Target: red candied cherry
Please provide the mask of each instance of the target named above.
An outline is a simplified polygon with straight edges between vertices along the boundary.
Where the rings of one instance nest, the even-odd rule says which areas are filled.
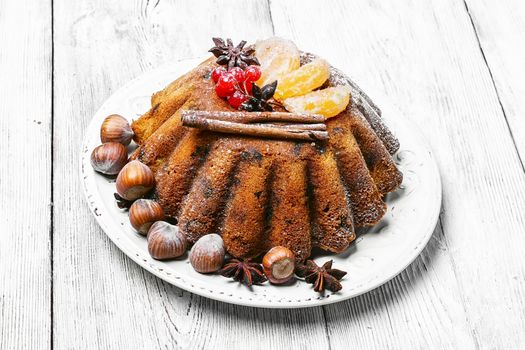
[[[242,103],[246,101],[248,97],[245,94],[238,90],[237,90],[230,96],[229,96],[227,100],[230,105],[231,106],[236,109],[239,109]]]
[[[220,66],[216,68],[215,68],[212,73],[212,76],[211,76],[214,83],[217,83],[221,75],[222,76],[226,71],[226,70],[224,67]]]
[[[251,96],[252,94],[252,88],[254,83],[251,81],[247,81],[247,80],[242,83],[243,90],[247,93],[246,94]]]
[[[238,82],[240,83],[244,81],[245,79],[245,75],[243,70],[239,67],[234,67],[228,70],[228,72],[234,76],[237,81]]]
[[[245,80],[248,82],[254,82],[258,80],[261,76],[261,72],[259,68],[259,67],[253,65],[249,65],[244,72]]]
[[[233,94],[235,90],[237,82],[235,78],[232,74],[226,73],[225,73],[219,77],[215,90],[218,96],[224,98],[229,96]]]

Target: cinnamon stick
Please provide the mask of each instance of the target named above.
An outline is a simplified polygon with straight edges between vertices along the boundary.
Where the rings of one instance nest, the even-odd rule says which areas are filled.
[[[314,124],[300,124],[296,123],[284,124],[262,123],[249,124],[251,125],[271,126],[273,127],[285,129],[311,130],[326,131],[327,129],[326,124],[322,123]]]
[[[324,131],[287,128],[281,126],[264,124],[247,124],[241,123],[207,118],[196,114],[182,114],[182,125],[184,126],[223,133],[228,133],[249,136],[284,139],[291,139],[309,141],[328,140],[328,132]]]
[[[320,123],[324,123],[326,119],[323,115],[314,115],[283,112],[249,112],[241,111],[237,112],[229,111],[209,111],[189,110],[182,112],[182,116],[194,115],[199,117],[203,117],[207,119],[211,119],[234,122],[241,123],[266,122],[285,122],[290,123],[290,122],[307,124]]]

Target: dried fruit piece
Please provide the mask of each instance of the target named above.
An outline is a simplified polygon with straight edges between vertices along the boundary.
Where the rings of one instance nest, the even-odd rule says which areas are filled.
[[[235,78],[232,74],[228,73],[224,73],[219,77],[215,90],[218,96],[222,98],[225,98],[233,94],[236,88],[237,82]]]
[[[218,66],[220,67],[216,67],[212,72],[212,80],[215,82],[213,83],[217,83],[220,77],[227,71],[223,66]]]
[[[236,90],[232,95],[227,98],[227,100],[231,107],[238,109],[248,98],[248,96],[242,92],[238,90]]]
[[[228,72],[233,75],[238,83],[242,82],[246,79],[245,78],[244,70],[238,67],[234,67],[230,69],[229,68]]]
[[[340,86],[327,88],[320,90],[311,92],[302,96],[288,98],[283,101],[283,105],[288,111],[296,113],[315,114],[320,114],[328,118],[335,116],[345,110],[350,100],[350,90],[348,86]]]
[[[261,76],[261,72],[259,67],[257,66],[252,66],[254,65],[247,67],[245,71],[244,70],[245,77],[245,81],[249,82],[251,86],[251,82],[254,82],[258,80]]]
[[[324,59],[317,59],[293,71],[281,76],[275,93],[274,98],[280,101],[290,97],[299,96],[306,94],[323,85],[330,76],[330,66]]]
[[[261,72],[261,76],[257,82],[257,85],[261,86],[266,85],[274,81],[279,79],[281,75],[288,73],[299,68],[300,66],[300,53],[296,45],[291,41],[275,37],[256,42],[255,47],[255,55],[260,62]]]

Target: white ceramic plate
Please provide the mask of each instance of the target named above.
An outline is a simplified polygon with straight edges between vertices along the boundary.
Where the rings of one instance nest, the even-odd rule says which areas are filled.
[[[165,66],[136,78],[111,96],[94,116],[86,132],[81,154],[81,177],[88,204],[97,221],[108,236],[123,252],[145,269],[173,285],[202,296],[230,303],[257,307],[278,308],[294,308],[324,305],[348,299],[369,291],[388,281],[405,269],[420,253],[433,233],[439,214],[441,199],[441,184],[437,166],[419,131],[396,111],[382,106],[386,122],[400,141],[401,148],[394,158],[405,177],[401,188],[387,197],[388,212],[378,225],[359,237],[345,253],[337,255],[326,255],[316,259],[318,263],[333,258],[335,267],[349,272],[342,281],[343,289],[337,293],[326,292],[323,296],[314,292],[311,285],[300,281],[288,286],[274,286],[267,283],[250,289],[232,280],[216,275],[202,275],[194,271],[187,258],[166,262],[156,261],[148,255],[146,238],[135,233],[129,223],[127,213],[118,209],[114,201],[115,182],[94,172],[90,164],[90,155],[93,148],[100,144],[99,133],[101,123],[108,114],[117,113],[135,120],[150,107],[150,95],[197,65],[203,59],[188,59]]]

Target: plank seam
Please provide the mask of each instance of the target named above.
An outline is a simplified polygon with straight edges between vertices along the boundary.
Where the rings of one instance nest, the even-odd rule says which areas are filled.
[[[275,30],[274,23],[272,15],[271,4],[271,0],[267,0],[267,4],[269,16],[272,30],[272,33],[275,37]]]
[[[520,153],[516,143],[515,138],[510,125],[508,119],[505,109],[501,100],[499,92],[497,87],[495,81],[493,74],[487,59],[479,37],[478,31],[474,22],[473,16],[470,11],[466,0],[463,0],[463,3],[473,29],[476,40],[484,62],[487,68],[491,81],[493,87],[500,107],[502,111],[511,139],[519,161],[521,166],[522,172],[525,173],[525,167]]]
[[[322,306],[322,313],[324,322],[326,337],[328,344],[328,349],[330,350],[332,349],[330,337],[330,333],[329,331],[327,318],[326,311],[326,306]]]
[[[463,309],[468,329],[473,339],[474,343],[476,349],[480,349],[480,345],[474,327],[472,327],[472,323],[466,308],[466,303],[464,298],[463,289],[460,282],[458,276],[456,263],[453,257],[449,252],[449,248],[448,246],[445,232],[441,217],[438,219],[438,224],[441,230],[444,240],[444,244],[445,244],[452,269],[453,274],[456,281],[460,298],[461,305]]]
[[[383,305],[385,306],[385,310],[390,328],[392,334],[395,334],[395,331],[390,313],[390,312],[387,302]],[[385,302],[388,298],[385,294],[385,289],[390,288],[390,286],[395,284],[396,279],[392,279],[392,283],[387,283],[384,288],[379,288],[379,291],[382,296],[382,298]],[[392,296],[392,300],[396,297],[392,294],[394,293],[388,292],[393,295]],[[408,276],[408,271],[407,274]]]
[[[51,102],[50,141],[50,158],[51,162],[50,171],[50,218],[49,239],[50,269],[50,345],[50,349],[54,349],[54,263],[53,259],[54,255],[54,85],[54,69],[55,65],[54,48],[54,0],[50,0],[51,12],[51,98]]]
[[[144,285],[143,287],[147,298],[148,304],[148,305],[152,305],[152,300],[148,286],[148,281],[146,277],[147,270],[146,272],[145,269],[140,269],[142,278]],[[162,346],[159,337],[155,337],[159,350]],[[172,340],[175,340],[175,345],[178,345],[176,340],[172,338]],[[157,290],[159,290],[159,287],[157,282]]]

